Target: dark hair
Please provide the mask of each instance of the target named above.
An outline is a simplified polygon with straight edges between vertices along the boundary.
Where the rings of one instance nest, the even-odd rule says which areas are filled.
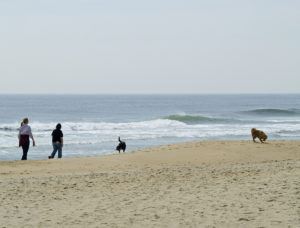
[[[24,124],[27,124],[29,122],[28,118],[24,118],[23,121]]]
[[[56,126],[56,129],[59,130],[61,129],[61,124],[59,122]]]

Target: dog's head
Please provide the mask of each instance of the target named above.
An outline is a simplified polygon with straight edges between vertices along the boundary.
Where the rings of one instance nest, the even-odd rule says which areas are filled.
[[[261,136],[263,141],[266,141],[268,137],[265,133],[264,134],[263,132]]]

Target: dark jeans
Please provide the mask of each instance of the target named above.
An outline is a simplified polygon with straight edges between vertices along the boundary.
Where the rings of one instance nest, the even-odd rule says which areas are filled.
[[[30,143],[29,139],[28,142],[27,142],[23,145],[22,146],[23,151],[23,155],[21,160],[27,160],[27,154],[29,149]]]

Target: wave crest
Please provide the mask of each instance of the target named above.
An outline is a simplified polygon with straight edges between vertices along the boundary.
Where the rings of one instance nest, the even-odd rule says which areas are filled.
[[[300,114],[300,110],[298,109],[252,109],[254,110],[243,111],[242,113],[246,114],[263,115],[270,115],[274,116],[275,115],[280,116],[284,116],[299,115]]]
[[[166,119],[173,120],[181,122],[188,124],[192,124],[207,123],[225,123],[240,122],[240,120],[235,119],[217,118],[202,116],[183,115],[182,115],[171,115],[165,118]]]
[[[1,128],[0,126],[0,131],[17,131],[20,129],[16,127],[14,127],[2,126]]]

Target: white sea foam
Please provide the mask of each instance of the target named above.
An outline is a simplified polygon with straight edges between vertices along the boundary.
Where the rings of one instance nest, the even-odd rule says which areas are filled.
[[[270,120],[266,120],[266,122],[277,123],[300,123],[300,119],[274,119]]]
[[[80,145],[97,144],[109,142],[115,142],[118,136],[127,140],[143,140],[165,138],[187,138],[194,139],[223,137],[248,137],[251,128],[256,126],[248,124],[202,124],[190,125],[176,120],[162,119],[157,119],[155,120],[125,123],[87,122],[63,122],[62,124],[65,137],[65,145]],[[263,130],[268,134],[272,135],[276,138],[285,137],[300,137],[300,124],[279,123],[267,122],[259,126]],[[33,133],[38,145],[43,146],[49,145],[51,141],[51,133],[56,123],[52,122],[47,123],[35,122],[31,122],[31,126]],[[16,147],[17,143],[18,127],[18,123],[13,123],[9,124],[0,124],[0,147],[5,148]]]

